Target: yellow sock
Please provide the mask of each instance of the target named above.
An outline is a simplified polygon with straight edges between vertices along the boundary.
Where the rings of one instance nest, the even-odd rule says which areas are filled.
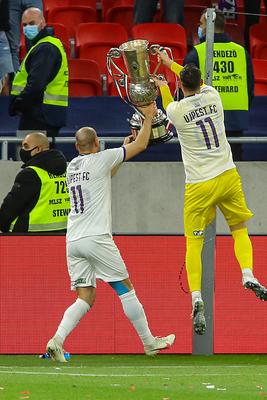
[[[201,257],[204,240],[204,238],[188,238],[187,236],[186,243],[187,247],[186,256],[186,265],[187,275],[190,292],[197,291],[201,291],[201,286],[202,264]]]
[[[236,230],[231,232],[234,240],[234,249],[236,258],[240,266],[241,270],[248,268],[252,270],[253,268],[253,251],[251,241],[248,234],[247,228],[241,228],[243,229]]]

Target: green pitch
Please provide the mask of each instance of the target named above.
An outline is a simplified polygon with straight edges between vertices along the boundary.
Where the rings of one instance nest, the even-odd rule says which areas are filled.
[[[0,400],[110,400],[225,400],[267,400],[267,355],[225,355],[209,356],[159,355],[154,358],[137,355],[102,355],[98,356],[92,355],[77,356],[73,355],[70,361],[64,365],[53,362],[48,359],[40,359],[36,356],[0,356]]]

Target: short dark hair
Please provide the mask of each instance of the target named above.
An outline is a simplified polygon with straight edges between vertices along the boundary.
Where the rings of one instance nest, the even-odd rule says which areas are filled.
[[[225,18],[224,14],[221,10],[217,9],[215,11],[216,16],[214,26],[216,32],[224,32],[225,28]],[[201,15],[206,14],[207,10],[206,8],[202,13],[203,14]]]
[[[216,10],[215,28],[216,31],[224,31],[225,27],[225,18],[224,13],[220,10]]]
[[[201,83],[201,73],[199,68],[195,65],[191,63],[189,63],[184,67],[180,74],[180,78],[182,83],[184,87],[190,90],[196,90],[200,87]]]

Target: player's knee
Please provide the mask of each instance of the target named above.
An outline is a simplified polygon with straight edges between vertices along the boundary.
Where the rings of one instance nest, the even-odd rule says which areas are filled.
[[[204,238],[203,236],[199,236],[195,237],[187,237],[186,240],[187,250],[188,248],[197,247],[201,247],[203,246]]]
[[[115,282],[109,282],[109,285],[114,289],[118,296],[120,296],[130,292],[131,289],[122,281],[117,281]]]
[[[95,301],[95,297],[86,297],[88,296],[84,297],[78,296],[78,298],[82,300],[90,306],[91,309],[92,307],[93,306]]]
[[[233,225],[229,225],[229,226],[231,233],[238,230],[246,229],[246,223],[244,222],[240,222],[240,223]]]
[[[77,288],[77,293],[78,297],[87,303],[90,307],[91,308],[94,304],[96,296],[96,292],[95,288],[89,288],[89,291],[87,287],[85,291],[85,288]]]

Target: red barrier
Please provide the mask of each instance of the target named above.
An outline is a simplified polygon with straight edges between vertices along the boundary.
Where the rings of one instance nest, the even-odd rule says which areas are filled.
[[[241,272],[233,253],[232,237],[218,237],[216,243],[216,257],[215,302],[214,335],[214,353],[267,353],[267,302],[263,302],[256,298],[252,292],[243,288],[241,284]],[[267,285],[267,272],[266,268],[267,256],[267,236],[251,236],[254,250],[254,272],[255,276],[262,284]]]
[[[68,275],[65,263],[65,238],[61,236],[1,236],[0,241],[0,296],[1,301],[0,316],[0,353],[44,353],[46,342],[55,332],[65,309],[75,300],[75,294],[70,292]],[[126,236],[115,238],[127,266],[139,298],[145,309],[151,330],[156,335],[164,335],[175,332],[177,336],[176,344],[171,350],[176,353],[191,353],[191,299],[178,289],[178,269],[184,262],[184,241],[183,237],[161,236]],[[142,345],[132,326],[123,313],[120,302],[111,288],[100,281],[98,285],[96,303],[92,309],[66,341],[64,347],[72,353],[143,353]]]
[[[0,353],[5,354],[28,353],[43,353],[47,341],[54,333],[65,309],[75,300],[75,294],[70,292],[68,275],[65,263],[65,238],[61,236],[0,236]],[[156,335],[164,335],[174,332],[178,336],[171,353],[192,353],[191,308],[191,297],[182,293],[178,280],[178,272],[184,261],[185,249],[184,237],[177,236],[116,236],[115,240],[126,263],[137,293],[145,309],[152,332]],[[216,241],[216,271],[214,329],[214,353],[264,353],[267,349],[267,304],[258,300],[253,293],[244,290],[241,285],[241,274],[233,253],[231,237],[218,237]],[[109,286],[99,281],[96,302],[92,309],[66,341],[65,348],[72,353],[143,353],[142,346],[132,326],[122,312],[120,301]],[[267,283],[266,263],[267,237],[252,237],[255,253],[255,276],[264,283]],[[183,284],[186,288],[185,271],[182,276]]]

